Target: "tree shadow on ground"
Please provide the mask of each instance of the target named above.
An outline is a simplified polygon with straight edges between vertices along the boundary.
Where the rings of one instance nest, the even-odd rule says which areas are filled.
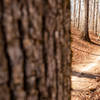
[[[96,42],[90,39],[91,40],[82,39],[83,41],[88,42],[91,44],[95,45],[100,46],[100,43],[99,43]],[[99,42],[100,42],[100,40],[98,40]]]
[[[100,46],[100,44],[93,41],[90,41],[91,44],[95,45]]]
[[[72,71],[72,76],[75,76],[83,78],[86,77],[84,78],[96,79],[97,77],[100,78],[100,75],[98,75],[87,73],[80,72]]]

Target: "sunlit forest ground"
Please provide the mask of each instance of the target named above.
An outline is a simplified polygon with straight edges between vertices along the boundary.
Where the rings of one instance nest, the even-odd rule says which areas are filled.
[[[97,37],[98,36],[94,35],[91,31],[90,33],[90,37],[92,42],[90,43],[82,40],[81,37],[81,32],[78,30],[72,27],[71,29],[72,35],[72,47],[71,45],[73,54],[72,61],[72,100],[100,100],[100,42]]]

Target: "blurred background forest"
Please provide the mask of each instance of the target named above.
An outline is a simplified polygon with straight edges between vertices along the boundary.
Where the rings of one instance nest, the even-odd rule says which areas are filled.
[[[85,0],[71,0],[71,19],[72,25],[81,30],[82,32],[84,29],[85,15]],[[88,20],[89,24],[89,30],[91,33],[91,31],[96,34],[96,33],[100,33],[100,27],[99,29],[100,25],[100,0],[89,0],[89,12],[88,10],[89,16],[89,22]]]

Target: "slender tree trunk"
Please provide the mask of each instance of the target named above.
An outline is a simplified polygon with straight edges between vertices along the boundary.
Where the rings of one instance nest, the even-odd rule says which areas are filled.
[[[89,34],[89,30],[88,32],[89,28],[89,23],[88,25],[89,19],[89,0],[85,0],[85,19],[84,28],[84,32],[82,34],[82,39],[88,41],[90,41]]]
[[[80,22],[80,18],[81,6],[81,0],[79,0],[79,11],[78,22],[78,28],[79,30]]]
[[[96,19],[95,28],[95,32],[94,32],[97,36],[97,32],[98,28],[97,30],[98,26],[98,0],[96,3]]]
[[[93,18],[92,20],[93,14],[93,0],[88,1],[90,2],[89,7],[89,13],[90,11],[89,16],[89,31],[92,30],[92,24],[93,20],[92,22]]]
[[[64,0],[66,1],[60,0],[0,0],[0,100],[70,100],[71,94],[70,96],[71,79],[70,81],[71,64],[71,60],[70,39],[70,0]]]
[[[95,0],[94,0],[94,4],[93,13],[93,30],[94,32],[94,27],[95,17]],[[96,33],[94,33],[94,34],[95,34]]]
[[[74,0],[74,28],[76,24],[76,0]]]

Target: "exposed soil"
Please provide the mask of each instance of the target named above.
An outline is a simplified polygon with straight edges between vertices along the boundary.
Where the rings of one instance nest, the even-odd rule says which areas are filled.
[[[73,54],[72,63],[72,100],[100,100],[100,41],[96,38],[98,37],[91,32],[90,33],[90,37],[92,42],[90,43],[81,39],[81,32],[78,30],[74,28],[72,28],[72,50]]]

